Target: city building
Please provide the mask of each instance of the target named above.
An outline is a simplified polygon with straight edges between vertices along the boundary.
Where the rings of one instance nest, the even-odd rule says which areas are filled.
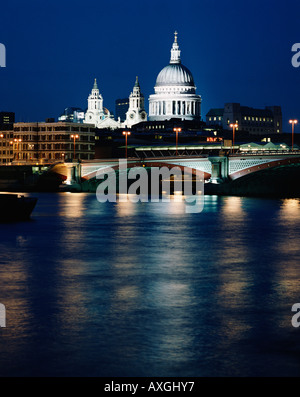
[[[8,123],[10,124],[1,124],[0,129],[0,165],[7,164],[11,163],[13,160],[13,141],[14,137],[13,130],[13,124]]]
[[[135,85],[134,85],[132,93],[130,94],[129,101],[129,106],[128,110],[126,114],[125,126],[130,128],[134,125],[147,120],[147,114],[145,110],[144,101],[144,97],[142,93],[141,92],[140,86],[138,81],[138,77],[136,77]]]
[[[85,117],[85,113],[81,108],[73,107],[69,107],[64,110],[64,112],[58,117],[58,121],[62,121],[79,123],[83,123],[83,121]]]
[[[11,162],[26,163],[30,162],[37,163],[52,163],[62,161],[70,161],[74,159],[89,160],[94,158],[95,146],[95,127],[91,124],[85,124],[70,122],[35,122],[27,123],[20,122],[14,123],[13,136],[10,132],[9,143],[9,155],[6,159],[6,163]],[[11,155],[11,147],[13,151],[13,155]]]
[[[60,121],[91,123],[99,130],[115,130],[127,128],[146,131],[161,130],[170,131],[171,127],[175,128],[181,123],[186,123],[180,127],[184,131],[191,130],[195,131],[204,130],[203,121],[201,117],[201,96],[196,94],[196,88],[193,76],[189,69],[181,63],[181,52],[178,42],[176,31],[172,46],[169,64],[159,72],[154,89],[155,93],[149,96],[149,108],[148,121],[145,109],[145,100],[137,77],[133,90],[128,98],[115,100],[117,121],[103,105],[103,98],[99,90],[96,78],[88,100],[88,108],[84,115],[80,108],[66,108],[64,114],[59,117]],[[223,108],[213,108],[206,114],[206,127],[208,132],[215,128],[224,132],[231,130],[230,123],[238,124],[236,131],[258,135],[282,133],[282,115],[280,106],[266,106],[263,110],[246,106],[242,106],[238,103],[226,103]]]
[[[206,122],[208,126],[219,126],[226,130],[231,129],[230,124],[234,123],[238,124],[237,130],[246,131],[252,134],[260,135],[263,134],[271,134],[282,133],[282,114],[280,106],[267,106],[263,109],[257,109],[250,107],[242,106],[238,103],[226,103],[224,108],[219,108],[211,109],[206,115]]]
[[[175,32],[174,42],[171,49],[171,56],[169,65],[163,68],[157,76],[156,83],[154,89],[156,93],[149,96],[149,121],[155,121],[168,120],[172,118],[178,118],[184,120],[201,120],[201,96],[196,94],[196,88],[192,74],[187,67],[182,64],[180,55],[181,53],[177,40],[177,32]]]
[[[223,120],[224,108],[212,108],[214,109],[210,109],[209,111],[206,115],[206,124],[209,126],[218,126],[223,128]]]
[[[8,125],[13,125],[13,124],[15,121],[15,113],[13,112],[7,112],[1,111],[0,114],[0,129],[6,129]]]
[[[118,121],[119,117],[122,123],[123,122],[126,120],[126,114],[128,110],[129,106],[129,98],[125,98],[123,99],[117,99],[115,102],[115,117]]]

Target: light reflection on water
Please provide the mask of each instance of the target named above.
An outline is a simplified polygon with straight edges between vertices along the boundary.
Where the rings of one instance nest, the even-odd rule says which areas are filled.
[[[39,200],[31,222],[0,225],[0,302],[7,306],[7,328],[0,329],[0,375],[141,376],[269,376],[299,375],[300,342],[298,329],[291,328],[291,306],[300,300],[299,291],[300,259],[298,243],[300,235],[299,200],[267,200],[211,196],[205,197],[204,212],[197,214],[186,214],[182,209],[183,203],[98,203],[92,194],[38,194]]]

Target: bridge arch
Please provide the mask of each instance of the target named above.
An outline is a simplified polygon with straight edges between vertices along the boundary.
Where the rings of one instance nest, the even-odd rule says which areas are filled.
[[[134,163],[127,163],[127,170],[133,168],[139,167],[148,168],[155,168],[153,167],[160,168],[165,167],[169,169],[176,167],[178,167],[181,171],[191,175],[196,176],[199,171],[195,168],[190,167],[179,164],[156,161],[149,161],[145,162],[141,161],[137,161]],[[101,170],[105,173],[105,169],[113,169],[117,172],[119,169],[119,164],[115,165],[102,167],[97,170],[93,171],[92,172],[81,177],[82,181],[91,179],[96,178],[98,172]],[[209,180],[211,176],[209,173],[203,171],[204,180]]]

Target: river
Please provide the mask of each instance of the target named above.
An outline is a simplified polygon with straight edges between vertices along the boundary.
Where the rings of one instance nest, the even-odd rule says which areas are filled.
[[[94,194],[76,193],[31,193],[39,199],[30,221],[0,224],[0,302],[6,306],[6,328],[0,328],[0,376],[173,376],[300,376],[300,329],[292,326],[292,305],[300,301],[300,199],[270,199],[206,196],[203,212],[190,214],[185,213],[182,203],[98,203]]]

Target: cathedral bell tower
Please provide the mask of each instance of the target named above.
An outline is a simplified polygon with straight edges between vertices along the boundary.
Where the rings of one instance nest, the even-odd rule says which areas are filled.
[[[103,105],[103,99],[101,94],[100,93],[98,88],[96,78],[91,92],[88,98],[88,108],[86,114],[85,112],[85,117],[84,122],[96,125],[103,117],[104,116]]]
[[[126,117],[125,124],[129,129],[133,125],[147,120],[147,114],[145,110],[144,103],[144,97],[142,93],[141,92],[140,86],[138,81],[138,77],[136,77],[136,81],[131,94],[130,93],[129,102],[129,107],[127,112],[126,113]]]

